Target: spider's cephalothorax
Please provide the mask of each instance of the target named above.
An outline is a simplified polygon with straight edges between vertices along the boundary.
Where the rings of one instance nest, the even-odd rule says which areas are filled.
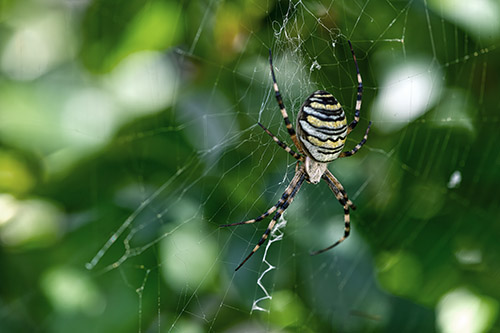
[[[328,164],[338,158],[352,156],[362,147],[367,140],[371,122],[369,124],[362,140],[350,151],[342,152],[347,136],[355,127],[359,120],[363,87],[361,77],[352,45],[349,40],[349,44],[356,68],[358,85],[356,107],[353,121],[348,125],[345,114],[339,102],[328,92],[319,90],[310,95],[303,104],[297,117],[296,133],[289,119],[277,84],[272,61],[271,50],[269,57],[273,86],[278,104],[290,137],[300,153],[295,152],[291,148],[281,141],[259,122],[259,124],[273,139],[276,143],[291,155],[298,161],[295,175],[278,202],[259,217],[247,221],[223,225],[223,227],[254,223],[262,220],[271,214],[276,212],[260,240],[251,252],[236,269],[237,270],[254,254],[265,241],[279,218],[291,203],[305,181],[315,184],[322,179],[326,182],[344,209],[344,235],[331,246],[312,253],[317,255],[338,245],[348,237],[350,232],[350,220],[349,209],[355,209],[355,205],[349,199],[342,185],[328,169]]]
[[[326,164],[338,158],[339,155],[344,147],[347,134],[347,121],[343,110],[339,102],[329,92],[318,90],[309,96],[300,109],[296,122],[297,134],[306,157],[306,172],[308,175],[308,181],[312,183],[318,183],[326,168]],[[311,161],[307,161],[310,157]]]

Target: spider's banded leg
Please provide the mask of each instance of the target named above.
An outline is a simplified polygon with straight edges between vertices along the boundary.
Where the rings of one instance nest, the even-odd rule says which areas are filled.
[[[240,264],[235,270],[236,271],[240,269],[244,264],[260,247],[268,238],[277,221],[292,202],[295,196],[300,189],[305,179],[305,174],[302,168],[296,174],[293,179],[288,188],[292,188],[290,195],[286,202],[280,207],[269,224],[268,227],[259,241],[252,251],[250,253]]]
[[[274,227],[277,221],[292,202],[295,196],[298,192],[302,184],[305,179],[305,173],[301,170],[294,178],[290,186],[294,183],[293,190],[289,198],[278,210],[269,224],[268,227],[259,241],[252,251],[250,253],[240,264],[235,270],[236,271],[240,269],[244,264],[260,247],[267,239],[270,233]],[[300,175],[300,178],[295,178]]]
[[[343,195],[338,188],[332,181],[333,180],[329,179],[326,175],[323,175],[322,177],[334,194],[336,198],[342,206],[346,205],[348,201],[346,200],[346,196]],[[349,199],[350,204],[352,204],[353,205],[351,201]]]
[[[362,100],[362,94],[363,90],[362,79],[360,74],[358,65],[357,60],[351,43],[348,39],[348,41],[354,61],[356,69],[357,75],[358,86],[357,91],[357,98],[356,103],[354,120],[350,123],[348,127],[347,134],[349,134],[356,126],[359,121],[360,117],[360,113]]]
[[[273,83],[273,88],[275,92],[275,96],[277,101],[288,132],[294,144],[297,148],[302,154],[301,146],[297,138],[296,133],[290,121],[282,99],[276,80],[272,59],[272,53],[270,48],[269,51],[269,60],[271,72]]]
[[[371,121],[370,121],[364,136],[362,140],[355,146],[355,148],[350,151],[344,152],[342,152],[339,156],[339,158],[352,156],[353,155],[366,143],[368,136],[369,131],[371,126]]]
[[[337,190],[342,195],[341,199],[337,198],[341,205],[345,205],[346,204],[354,210],[356,209],[356,207],[353,202],[349,199],[347,194],[345,190],[342,185],[331,172],[327,169],[324,174],[322,178],[326,181],[328,185],[335,194],[336,194]]]
[[[274,206],[269,209],[264,213],[258,217],[257,218],[241,222],[234,223],[230,224],[221,225],[218,227],[227,227],[241,225],[246,224],[250,224],[261,221],[262,220],[271,214],[275,211],[281,206],[283,205],[290,195],[293,189],[293,188],[292,184],[293,180],[292,181],[285,191],[280,199]],[[297,167],[296,169],[296,173],[298,171]],[[302,158],[300,155],[299,156]]]
[[[219,227],[227,227],[241,225],[246,224],[250,224],[261,221],[274,212],[277,208],[281,206],[286,199],[285,194],[284,194],[280,200],[279,199],[278,203],[269,209],[265,213],[254,219],[248,220],[246,221],[229,224],[220,225]]]
[[[344,209],[344,236],[332,245],[328,247],[318,251],[312,252],[311,255],[316,255],[324,252],[331,249],[339,244],[345,240],[349,236],[350,232],[350,220],[349,207],[356,209],[355,205],[348,199],[347,194],[341,184],[333,175],[328,169],[322,177],[325,180],[330,188],[334,193],[338,201],[340,202]]]
[[[230,224],[220,225],[220,227],[227,227],[240,225],[245,224],[251,224],[262,220],[271,214],[284,204],[290,195],[293,189],[293,187],[289,186],[285,191],[279,201],[272,207],[265,212],[265,213],[254,219],[248,220],[243,222],[239,222]]]
[[[340,239],[330,246],[321,250],[316,251],[311,253],[311,255],[316,255],[322,253],[331,249],[338,245],[342,242],[349,236],[350,232],[350,221],[349,208],[346,203],[346,205],[344,205],[344,220],[345,224],[344,229],[344,235]]]
[[[292,156],[296,159],[300,161],[303,161],[304,159],[302,156],[294,151],[284,143],[280,140],[263,125],[259,122],[258,121],[259,126],[269,135],[270,135],[277,144],[286,151]]]

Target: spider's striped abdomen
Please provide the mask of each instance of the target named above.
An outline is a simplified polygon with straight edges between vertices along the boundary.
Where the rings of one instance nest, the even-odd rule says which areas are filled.
[[[297,133],[303,149],[307,155],[317,162],[326,163],[333,161],[339,156],[344,146],[347,133],[347,123],[345,114],[339,102],[329,93],[325,91],[316,91],[308,97],[301,108],[297,118]]]

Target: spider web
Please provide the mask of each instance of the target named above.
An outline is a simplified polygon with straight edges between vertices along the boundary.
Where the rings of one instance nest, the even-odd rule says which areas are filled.
[[[122,237],[126,252],[104,269],[116,269],[137,255],[140,259],[149,248],[166,243],[170,253],[158,259],[156,269],[162,271],[171,259],[177,265],[186,265],[184,275],[195,272],[200,263],[190,257],[198,253],[177,239],[184,229],[192,229],[198,246],[204,248],[215,242],[218,247],[198,280],[177,282],[183,300],[179,305],[176,318],[168,322],[169,330],[182,330],[184,317],[202,318],[209,329],[216,330],[233,311],[239,316],[258,310],[269,313],[248,326],[255,330],[296,324],[321,329],[312,323],[316,317],[342,330],[349,331],[380,328],[391,324],[390,319],[401,305],[410,321],[401,328],[433,328],[435,314],[421,298],[422,305],[395,298],[377,284],[373,274],[393,264],[418,261],[412,251],[441,207],[438,203],[453,185],[447,184],[446,174],[439,181],[430,176],[433,163],[443,163],[441,156],[449,152],[457,158],[449,167],[449,176],[463,172],[477,127],[472,115],[454,108],[457,98],[472,98],[474,67],[487,67],[487,54],[495,47],[490,45],[468,47],[469,36],[459,36],[456,25],[454,39],[447,38],[443,20],[427,3],[397,2],[332,3],[328,6],[299,2],[277,3],[276,18],[269,21],[271,29],[270,44],[261,41],[259,56],[249,59],[245,57],[247,45],[255,43],[256,35],[246,30],[240,58],[232,68],[220,67],[206,104],[200,105],[185,96],[179,99],[172,110],[185,126],[182,130],[188,137],[202,131],[192,139],[196,157],[177,165],[178,171],[155,192],[142,200],[137,210],[122,224],[91,261],[89,268],[93,268]],[[277,200],[293,174],[295,163],[254,125],[258,121],[264,123],[286,141],[290,142],[275,102],[265,56],[268,46],[273,50],[279,85],[293,119],[303,101],[311,91],[321,88],[333,92],[352,117],[356,83],[354,65],[344,42],[352,38],[358,56],[365,85],[361,127],[365,127],[369,117],[373,117],[375,133],[358,157],[334,162],[331,167],[362,209],[352,213],[353,235],[340,247],[323,256],[309,257],[308,251],[329,245],[342,235],[342,209],[325,186],[305,186],[299,197],[284,215],[291,222],[272,240],[236,274],[231,271],[253,247],[267,224],[218,230],[217,225],[256,217]],[[192,200],[191,215],[174,218],[178,223],[142,245],[129,245],[141,232],[164,222],[162,218],[185,212],[172,213],[173,206]],[[415,196],[431,196],[420,200],[431,206],[431,212],[418,212],[421,203],[400,206],[389,199],[398,192],[390,189],[407,178]],[[198,44],[209,26],[204,17],[189,49],[174,49],[181,61],[196,61],[217,71],[217,66],[197,56]],[[236,85],[232,103],[224,105],[217,88],[228,72],[245,83]],[[221,272],[219,296],[211,301],[219,306],[211,309],[202,300],[207,280],[213,282],[215,272]],[[416,33],[407,31],[408,19],[421,20],[427,53],[414,55]],[[462,127],[470,138],[468,142],[447,143],[455,130]],[[485,95],[486,68],[478,74],[480,97]],[[367,19],[377,26],[374,34],[358,31]],[[335,16],[344,17],[350,24],[341,29],[330,22]],[[436,145],[430,142],[435,127],[446,127]],[[157,211],[153,218],[142,222],[141,214],[154,206]],[[449,66],[463,72],[455,77],[446,77],[444,72]],[[442,55],[439,39],[443,40],[445,49],[455,46],[455,53]],[[363,129],[347,140],[352,147],[359,141]],[[440,97],[443,104],[451,103],[450,107],[432,111]],[[426,276],[417,270],[426,263],[414,266],[414,280]],[[376,258],[370,253],[370,245],[383,249]],[[383,139],[384,132],[400,138],[387,142]],[[385,233],[377,232],[383,223],[389,223],[394,229],[385,228]],[[485,150],[492,152],[493,138],[488,138]],[[381,59],[392,58],[396,63],[392,68]],[[288,310],[300,317],[289,323]],[[395,290],[396,296],[408,296],[410,292]],[[413,149],[421,149],[422,154],[414,160]],[[304,316],[305,307],[312,309],[312,316]],[[395,96],[391,89],[401,89],[400,96]],[[468,83],[455,86],[470,75]],[[194,109],[185,118],[182,114],[190,108]],[[393,73],[384,74],[377,65]],[[423,10],[419,18],[414,17],[417,10]],[[159,128],[151,135],[158,135],[163,131]],[[414,223],[409,234],[403,232]],[[468,200],[458,195],[453,200]],[[378,11],[384,12],[386,17],[380,18]],[[206,209],[215,203],[216,209]]]
[[[135,86],[118,74],[106,77],[104,84],[125,109],[113,132],[98,126],[97,133],[105,144],[91,144],[80,152],[82,157],[97,154],[98,163],[80,162],[92,179],[88,192],[93,196],[74,208],[75,233],[87,240],[73,260],[88,269],[83,273],[101,292],[86,304],[97,309],[84,316],[106,316],[109,327],[96,323],[90,329],[148,331],[345,331],[485,331],[498,327],[499,294],[494,279],[499,270],[496,254],[498,230],[498,195],[500,156],[498,148],[499,105],[493,94],[500,88],[495,74],[498,64],[497,2],[484,0],[469,8],[457,1],[371,1],[297,1],[247,5],[259,8],[253,11],[244,6],[209,0],[196,9],[183,43],[177,41],[164,53],[148,51],[124,56],[117,68],[137,66],[147,88],[134,95]],[[329,167],[359,208],[351,213],[351,236],[337,248],[315,257],[308,252],[329,246],[343,235],[343,209],[325,184],[305,184],[270,236],[270,240],[236,273],[234,269],[256,245],[269,221],[222,229],[217,226],[255,218],[277,202],[294,175],[296,161],[280,148],[256,124],[261,122],[283,141],[292,145],[274,97],[267,56],[271,48],[279,87],[292,122],[306,97],[317,88],[329,91],[342,103],[349,121],[353,118],[357,84],[355,66],[346,40],[353,42],[364,85],[360,125],[348,137],[345,149],[351,149],[361,140],[369,120],[374,121],[368,142],[354,157],[334,161]],[[94,134],[73,119],[69,133]],[[484,23],[464,14],[464,10],[483,18]],[[80,218],[92,227],[79,230]],[[182,11],[178,11],[174,22],[183,20]],[[59,289],[49,301],[64,294]],[[14,137],[5,129],[3,138]],[[210,43],[212,33],[218,43]],[[460,318],[461,327],[452,326]]]

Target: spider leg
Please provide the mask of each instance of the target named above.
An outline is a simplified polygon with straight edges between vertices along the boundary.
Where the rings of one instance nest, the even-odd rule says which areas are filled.
[[[345,190],[342,185],[331,172],[327,169],[324,174],[323,178],[327,183],[331,190],[333,191],[341,205],[347,204],[350,207],[355,211],[356,207],[352,201],[348,199],[348,196]],[[339,193],[339,195],[336,194]]]
[[[303,169],[299,169],[299,170],[295,175],[292,181],[285,191],[290,193],[288,198],[278,210],[269,224],[266,230],[257,244],[247,257],[243,260],[235,270],[236,271],[240,269],[243,265],[260,247],[266,240],[274,227],[277,221],[292,202],[295,196],[300,189],[305,179],[306,175]]]
[[[354,120],[350,123],[347,130],[347,134],[349,134],[356,126],[359,121],[360,117],[360,112],[362,100],[362,94],[363,90],[362,79],[360,74],[358,65],[357,60],[351,43],[348,39],[348,41],[354,61],[356,69],[357,75],[358,85],[357,92],[357,96]]]
[[[265,213],[254,219],[248,220],[243,222],[239,222],[230,224],[220,225],[220,227],[226,227],[239,225],[246,224],[251,224],[262,220],[271,214],[277,209],[283,205],[290,195],[291,191],[292,193],[292,188],[288,187],[282,196],[276,204],[265,212]]]
[[[337,200],[343,205],[344,211],[344,235],[337,241],[332,245],[326,248],[316,251],[312,252],[311,255],[316,255],[324,252],[331,249],[339,244],[345,240],[349,236],[350,232],[350,222],[349,207],[355,208],[354,204],[347,197],[347,195],[342,186],[334,176],[327,170],[323,176],[323,178],[327,183],[336,196]]]
[[[344,205],[344,219],[345,221],[344,234],[340,239],[330,246],[326,248],[316,251],[309,253],[312,255],[316,255],[322,253],[331,249],[338,245],[342,242],[349,236],[350,232],[350,230],[349,209],[347,205]]]
[[[226,227],[254,223],[262,220],[271,214],[282,205],[288,198],[290,194],[291,190],[289,191],[285,191],[280,199],[276,204],[263,214],[258,217],[254,219],[249,220],[230,224],[220,225],[220,227]],[[291,155],[299,161],[303,161],[304,157],[294,151],[284,143],[281,141],[273,134],[263,125],[259,122],[257,123],[263,128],[266,133],[270,135],[276,143]],[[298,170],[296,167],[296,173]]]
[[[288,132],[294,144],[299,150],[302,154],[301,146],[297,138],[296,133],[290,121],[286,110],[277,84],[274,70],[272,60],[272,53],[270,48],[269,50],[269,60],[271,72],[273,83],[273,88],[275,92],[275,96],[277,101]]]
[[[366,143],[371,124],[371,121],[370,121],[363,138],[355,147],[355,148],[350,151],[344,152],[342,152],[339,156],[339,158],[352,156],[353,155]]]
[[[288,146],[280,140],[263,125],[259,122],[258,121],[259,126],[269,135],[270,135],[277,144],[286,151],[297,160],[302,161],[304,160],[303,156],[302,156],[294,151]]]

